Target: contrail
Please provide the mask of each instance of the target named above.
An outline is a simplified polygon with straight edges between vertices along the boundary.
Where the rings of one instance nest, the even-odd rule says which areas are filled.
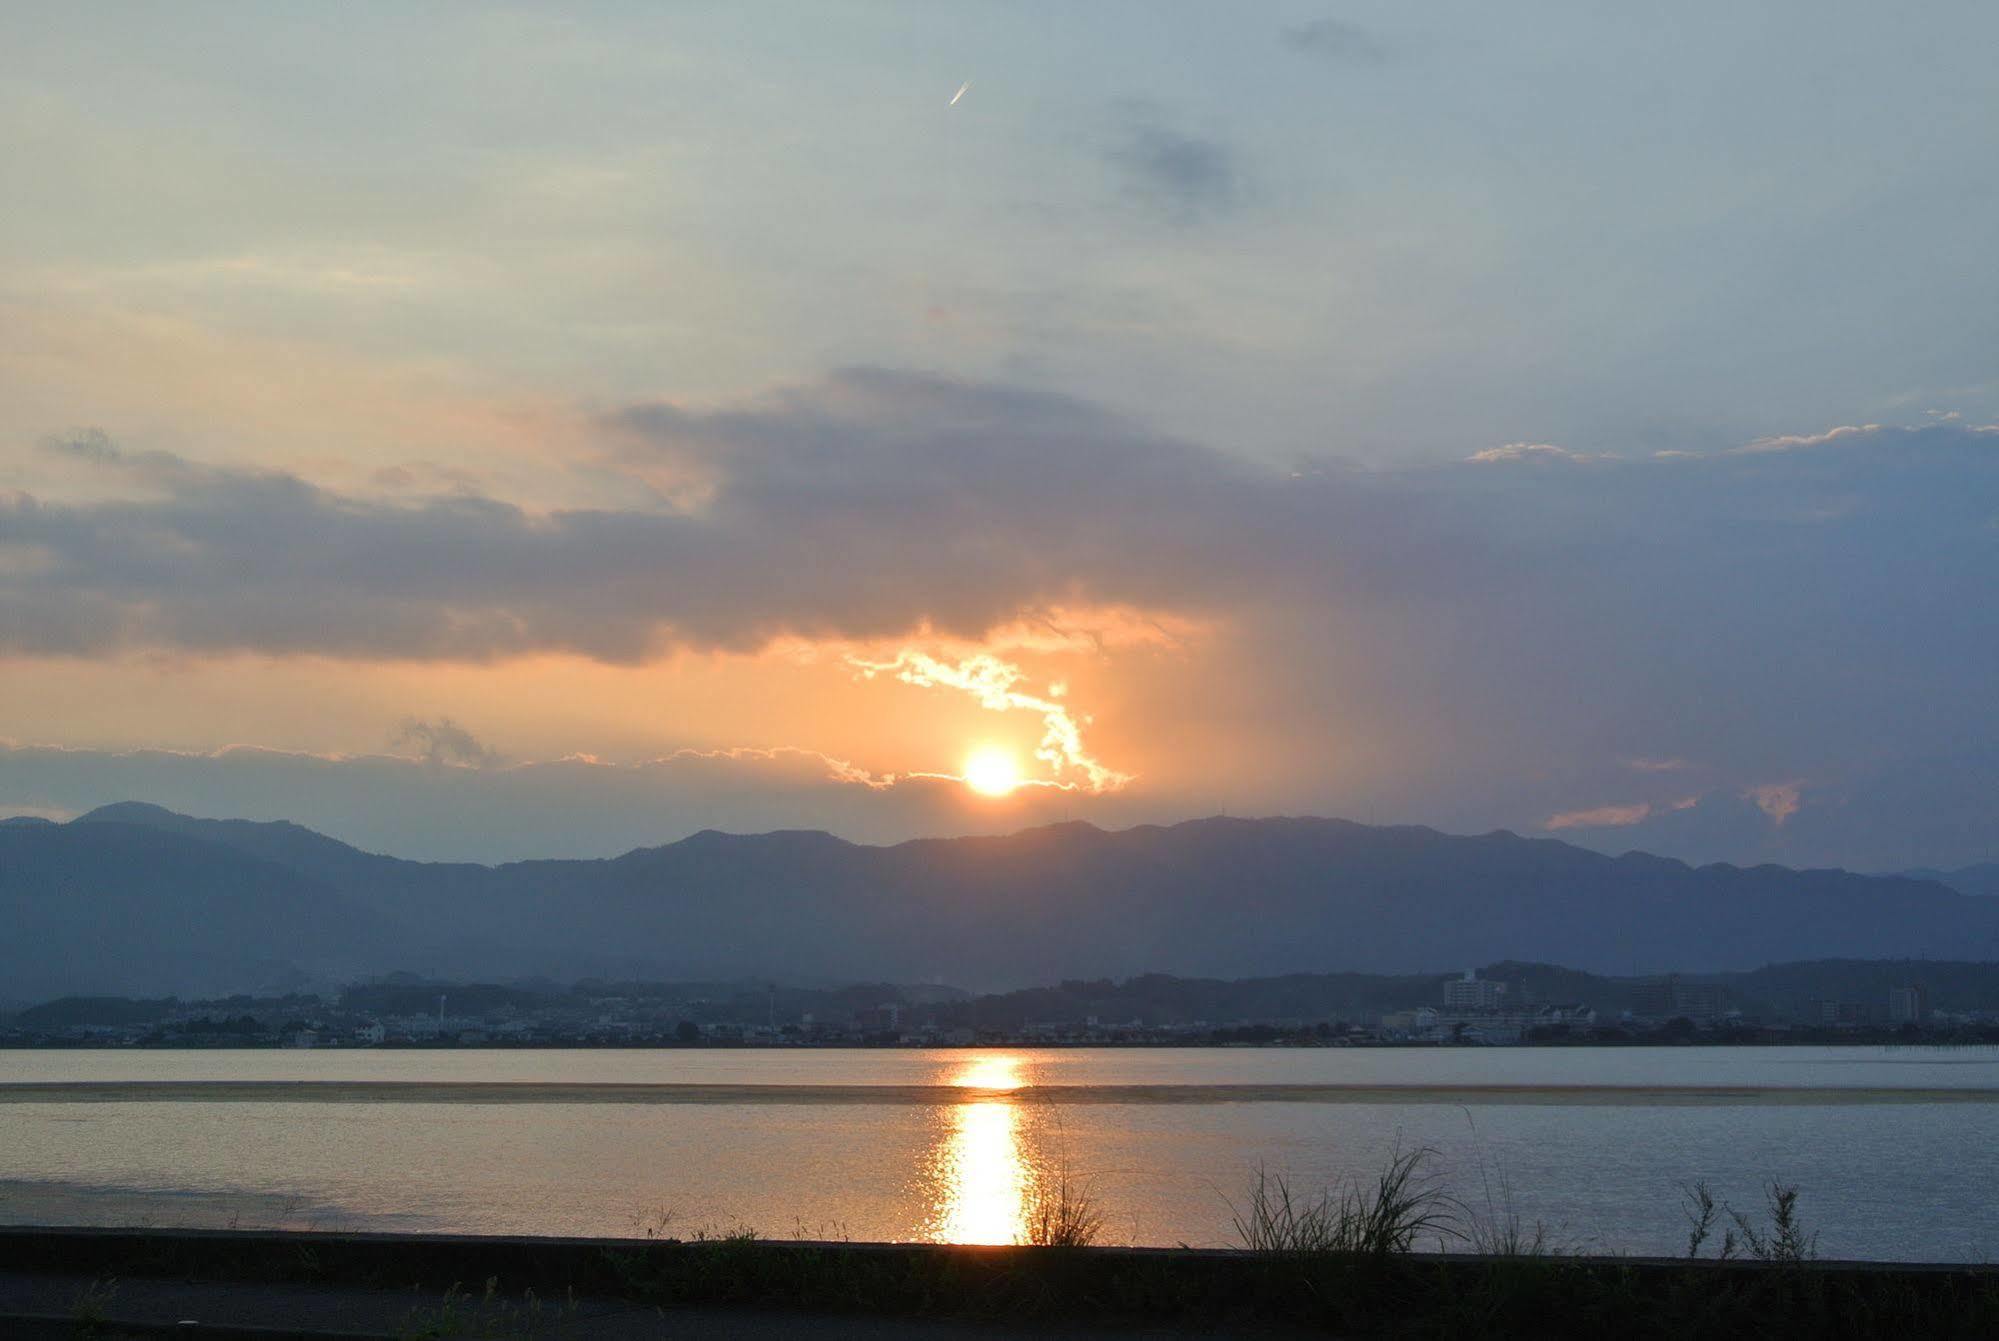
[[[954,94],[947,105],[951,106],[955,106],[968,90],[970,86],[969,81],[965,81]]]

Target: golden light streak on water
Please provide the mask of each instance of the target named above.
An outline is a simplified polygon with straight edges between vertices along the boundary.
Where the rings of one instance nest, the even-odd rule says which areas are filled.
[[[1023,1074],[1024,1058],[998,1052],[969,1058],[950,1076],[953,1086],[997,1093],[1000,1097],[975,1099],[948,1109],[948,1128],[933,1157],[931,1171],[936,1199],[931,1236],[940,1242],[1006,1244],[1024,1240],[1034,1171],[1024,1138],[1023,1111],[1009,1095],[1028,1084]]]
[[[1028,1083],[1022,1074],[1023,1058],[1006,1054],[995,1054],[972,1058],[961,1066],[949,1083],[961,1087],[990,1090],[1009,1091],[1021,1088]]]
[[[933,1237],[944,1242],[980,1244],[1010,1244],[1025,1237],[1030,1174],[1021,1139],[1019,1107],[1004,1099],[961,1104],[950,1110],[951,1129],[939,1153],[936,1171],[943,1190]]]

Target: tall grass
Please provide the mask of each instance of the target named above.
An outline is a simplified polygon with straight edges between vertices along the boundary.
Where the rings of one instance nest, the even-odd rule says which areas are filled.
[[[1510,1180],[1503,1165],[1490,1157],[1469,1108],[1463,1110],[1477,1154],[1482,1206],[1459,1200],[1460,1221],[1456,1235],[1466,1249],[1476,1254],[1498,1257],[1543,1257],[1574,1252],[1572,1244],[1557,1240],[1544,1221],[1524,1222],[1515,1205]]]
[[[1104,1218],[1093,1180],[1076,1177],[1065,1160],[1058,1165],[1053,1177],[1044,1182],[1028,1214],[1024,1231],[1025,1242],[1031,1245],[1057,1247],[1085,1247],[1096,1243],[1102,1232]]]
[[[1371,1185],[1354,1178],[1341,1187],[1303,1199],[1294,1196],[1286,1179],[1259,1165],[1245,1208],[1230,1207],[1236,1238],[1247,1251],[1300,1255],[1336,1254],[1360,1256],[1384,1256],[1412,1251],[1418,1240],[1434,1234],[1440,1242],[1457,1232],[1460,1206],[1442,1192],[1432,1168],[1437,1152],[1428,1146],[1405,1152],[1398,1151]]]
[[[1689,1226],[1686,1255],[1688,1259],[1697,1259],[1710,1237],[1722,1211],[1706,1180],[1698,1180],[1681,1187],[1683,1211]],[[1727,1231],[1718,1255],[1724,1260],[1733,1256],[1735,1245],[1733,1231]]]
[[[1731,1210],[1730,1214],[1751,1255],[1761,1261],[1794,1264],[1817,1258],[1818,1233],[1805,1233],[1797,1211],[1799,1189],[1794,1185],[1784,1185],[1773,1181],[1764,1188],[1770,1223],[1768,1230],[1760,1230],[1742,1213]]]
[[[1818,1232],[1805,1232],[1798,1209],[1800,1190],[1796,1185],[1770,1182],[1764,1188],[1768,1226],[1760,1227],[1747,1215],[1715,1197],[1709,1185],[1703,1180],[1682,1186],[1683,1212],[1689,1224],[1687,1258],[1696,1259],[1725,1214],[1731,1224],[1725,1226],[1716,1254],[1717,1260],[1731,1260],[1742,1254],[1759,1261],[1794,1265],[1817,1258]]]
[[[1480,1255],[1498,1257],[1544,1257],[1568,1253],[1566,1243],[1559,1243],[1546,1224],[1537,1220],[1530,1224],[1524,1222],[1509,1200],[1496,1209],[1489,1205],[1485,1213],[1465,1213],[1457,1236],[1467,1250]]]

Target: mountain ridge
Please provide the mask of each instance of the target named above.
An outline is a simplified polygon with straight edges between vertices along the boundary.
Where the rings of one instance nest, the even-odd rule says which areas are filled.
[[[303,975],[412,968],[433,974],[949,981],[980,990],[1147,971],[1238,978],[1296,971],[1420,971],[1510,958],[1562,962],[1600,971],[1742,969],[1793,958],[1961,954],[1967,946],[1999,956],[1999,903],[1906,877],[1685,862],[1636,850],[1612,857],[1554,839],[1497,830],[1467,837],[1418,825],[1372,826],[1344,819],[1215,817],[1109,831],[1077,820],[998,836],[915,839],[888,846],[861,845],[815,829],[739,835],[712,830],[612,857],[482,864],[417,862],[363,851],[293,822],[199,819],[144,803],[116,803],[62,825],[0,826],[0,912],[37,907],[61,972],[0,957],[0,981],[16,994],[126,990],[134,977],[161,988],[160,965],[208,963],[233,955],[238,969],[179,986],[241,989],[252,966],[283,962]],[[107,907],[150,908],[199,884],[187,873],[205,851],[241,920],[182,927],[157,919],[158,962],[93,949]],[[168,834],[193,847],[176,850],[177,884],[90,850],[116,830]],[[22,880],[14,849],[39,837],[90,880],[65,879],[43,851],[40,882]],[[68,921],[49,921],[48,890],[78,890]],[[270,908],[291,908],[297,934],[271,919]]]
[[[1968,895],[1984,897],[1999,897],[1999,862],[1985,862],[1949,870],[1919,868],[1895,873],[1911,878],[1933,881]]]
[[[1524,834],[1502,827],[1475,834],[1458,834],[1421,824],[1370,824],[1335,816],[1199,816],[1167,823],[1144,823],[1109,829],[1087,820],[1061,820],[995,834],[925,835],[887,843],[867,843],[814,827],[743,831],[708,828],[663,843],[642,845],[600,857],[531,857],[496,863],[411,858],[373,852],[291,820],[216,819],[186,815],[151,802],[123,801],[106,804],[79,815],[67,823],[111,821],[151,825],[196,834],[230,846],[243,846],[219,835],[221,831],[280,831],[340,848],[358,857],[425,868],[463,868],[496,871],[511,867],[617,861],[701,842],[794,839],[824,840],[844,848],[888,853],[926,845],[1013,841],[1035,835],[1081,832],[1102,836],[1168,832],[1193,826],[1277,826],[1287,824],[1337,826],[1379,834],[1406,834],[1471,843],[1501,840],[1578,852],[1613,862],[1658,862],[1689,871],[1783,871],[1803,874],[1830,873],[1885,880],[1903,879],[1956,888],[1955,880],[1999,881],[1999,863],[1979,863],[1956,869],[1926,868],[1870,872],[1836,866],[1792,867],[1770,861],[1747,865],[1725,861],[1697,863],[1635,847],[1613,855],[1548,836]],[[0,826],[58,824],[38,816],[0,817]]]

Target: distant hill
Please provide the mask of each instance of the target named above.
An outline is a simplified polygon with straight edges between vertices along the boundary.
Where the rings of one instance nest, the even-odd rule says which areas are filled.
[[[1966,894],[1988,897],[1999,897],[1999,863],[1983,863],[1952,870],[1914,870],[1902,873],[1910,878],[1932,881]]]
[[[23,1000],[69,993],[161,993],[223,989],[282,976],[300,962],[357,969],[377,960],[393,942],[393,929],[331,886],[296,869],[223,846],[142,825],[75,822],[0,828],[0,917],[8,931],[0,940],[0,995]]]
[[[0,912],[26,932],[0,948],[0,997],[35,999],[71,993],[228,991],[266,986],[278,968],[349,977],[400,969],[460,978],[517,976],[945,982],[981,990],[1151,972],[1229,978],[1340,971],[1411,974],[1507,959],[1563,963],[1594,972],[1747,969],[1787,959],[1912,957],[1999,958],[1999,903],[1919,880],[1776,868],[1701,867],[1636,853],[1613,858],[1561,843],[1502,832],[1472,837],[1327,819],[1213,819],[1111,832],[1071,823],[1008,835],[862,847],[815,831],[739,836],[710,832],[609,860],[524,862],[495,867],[410,862],[365,853],[296,825],[194,819],[150,806],[120,804],[63,824],[0,828]]]
[[[265,822],[203,819],[182,815],[159,806],[140,802],[124,802],[103,806],[80,817],[73,823],[83,825],[109,823],[133,825],[217,844],[290,868],[333,885],[364,883],[391,875],[399,867],[411,864],[368,853],[289,821]]]

